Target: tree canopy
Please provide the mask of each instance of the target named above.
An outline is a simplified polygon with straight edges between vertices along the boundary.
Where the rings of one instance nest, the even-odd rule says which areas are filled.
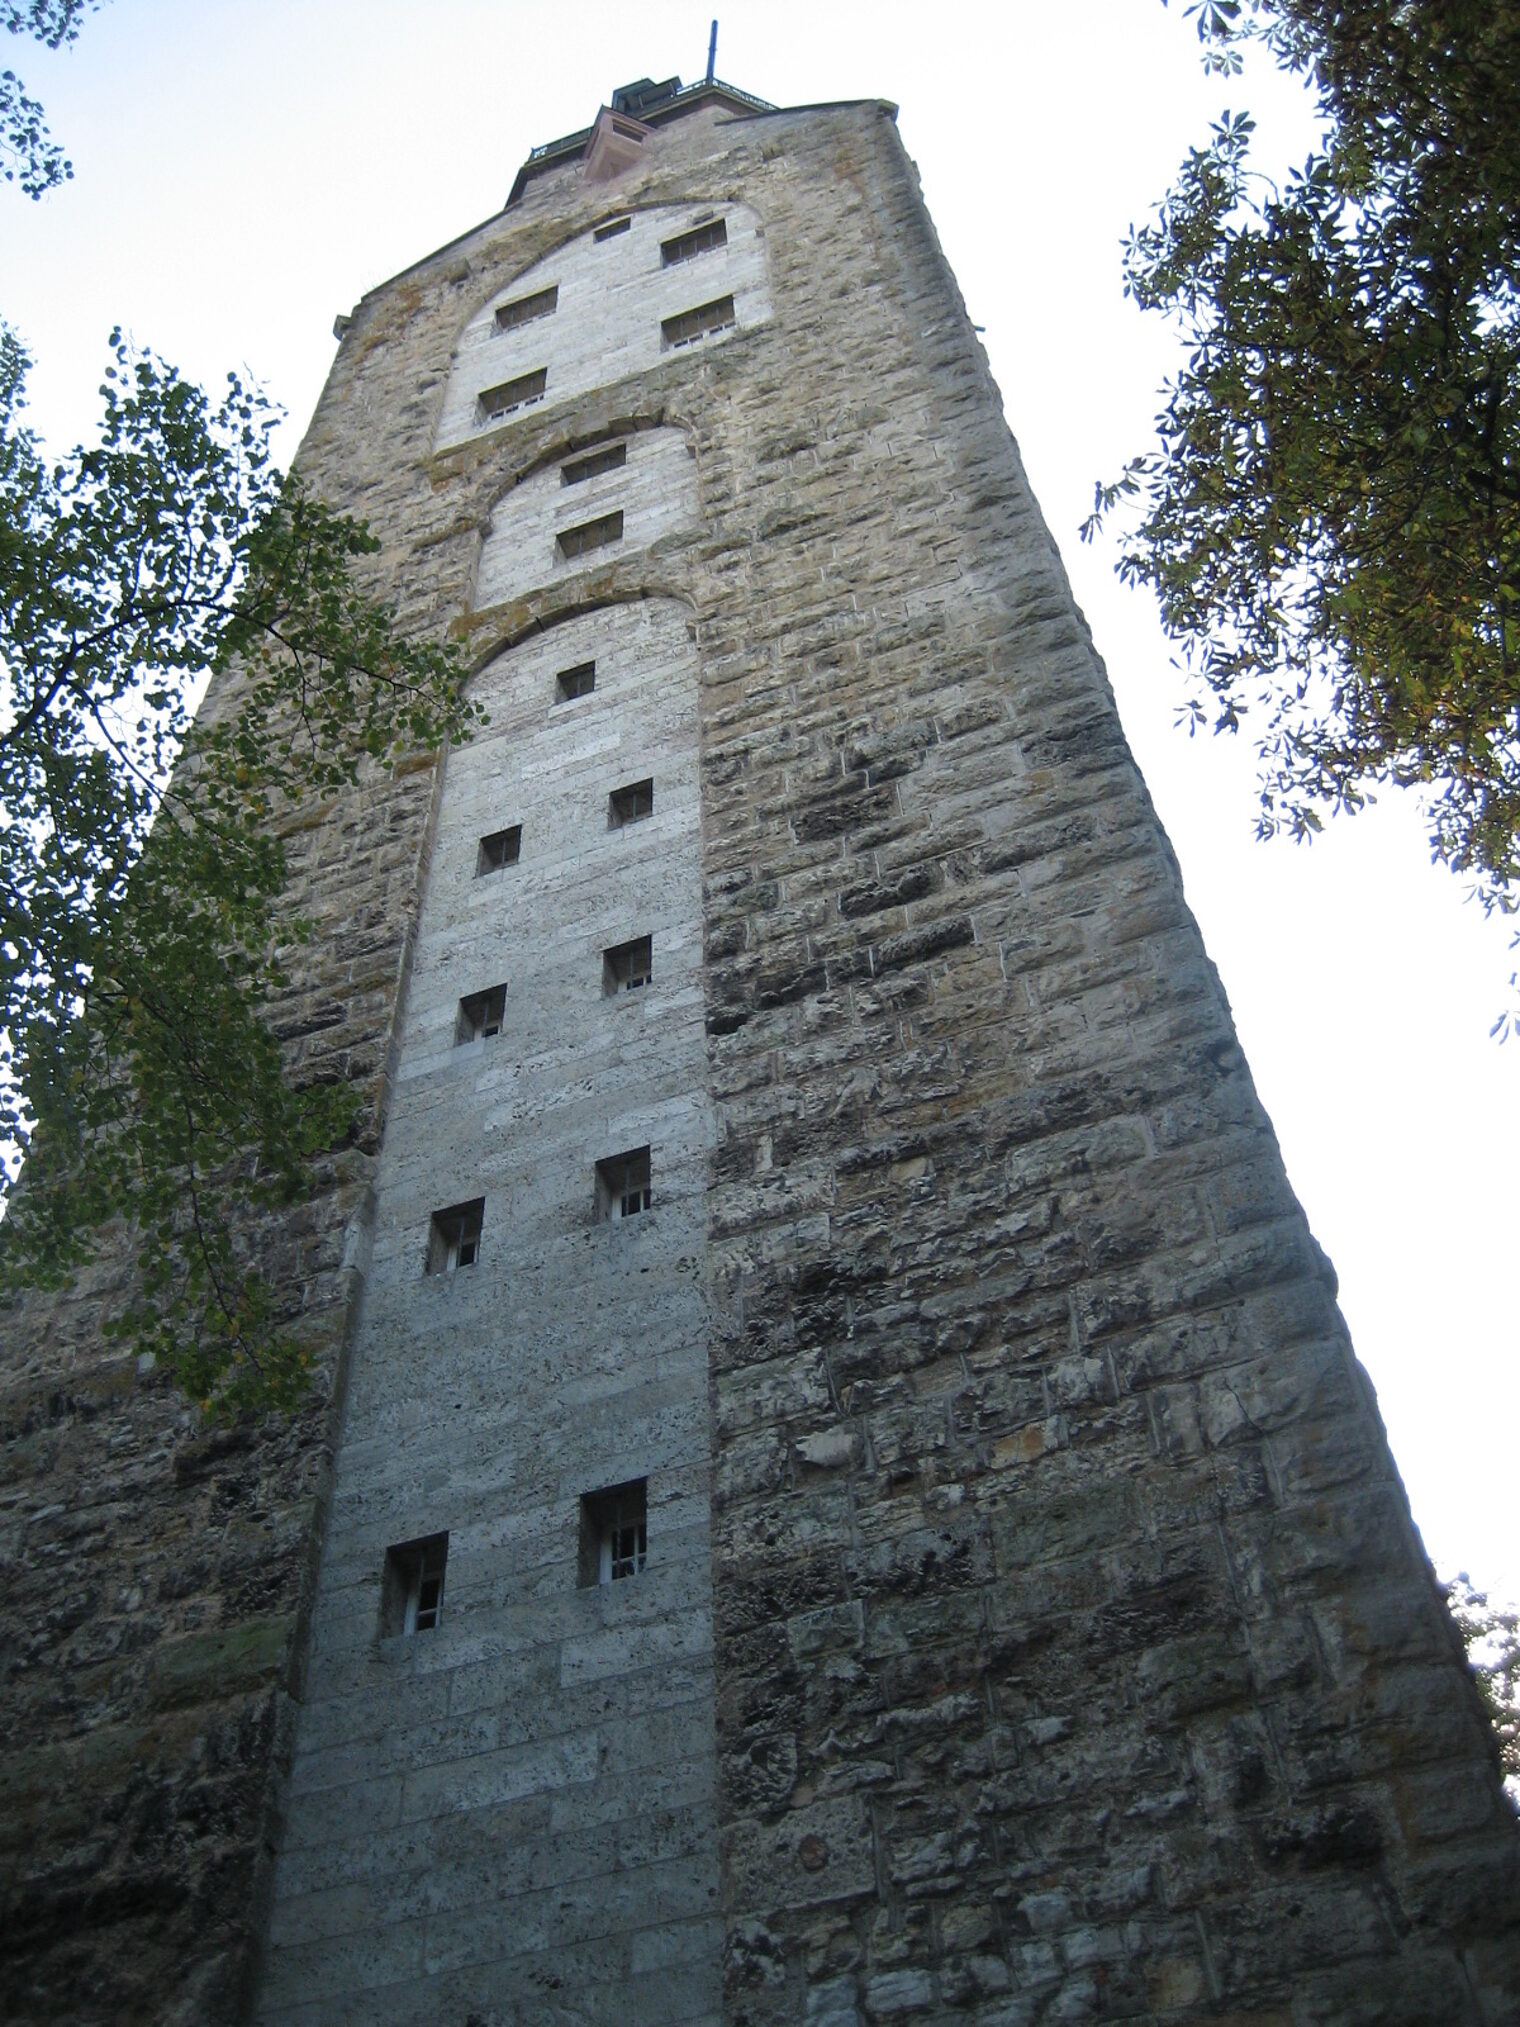
[[[1250,114],[1226,114],[1125,248],[1126,288],[1142,306],[1173,316],[1186,339],[1186,362],[1165,389],[1157,445],[1099,491],[1091,530],[1121,500],[1133,513],[1120,574],[1153,587],[1187,676],[1190,723],[1253,732],[1260,756],[1260,833],[1312,834],[1329,811],[1358,808],[1379,784],[1417,785],[1427,806],[1432,854],[1471,878],[1486,906],[1514,907],[1520,870],[1520,153],[1513,128],[1520,99],[1520,3],[1504,0],[1208,0],[1191,8],[1211,66],[1230,74],[1253,43],[1305,80],[1319,109],[1322,142],[1281,185],[1254,170]]]
[[[17,74],[8,68],[0,72],[0,180],[15,182],[34,200],[72,176],[72,166],[48,131],[41,104],[29,96]],[[0,25],[13,35],[27,35],[55,51],[76,39],[82,18],[100,4],[100,0],[0,0]]]
[[[1465,1571],[1445,1585],[1446,1597],[1473,1669],[1481,1700],[1492,1724],[1501,1765],[1512,1798],[1520,1807],[1520,1611],[1491,1603],[1487,1593],[1476,1590]]]
[[[466,733],[471,717],[453,648],[403,638],[353,573],[375,540],[275,470],[268,442],[278,411],[233,376],[219,402],[115,336],[98,442],[49,468],[21,417],[27,361],[14,335],[0,328],[0,1180],[11,1194],[0,1241],[0,1289],[62,1282],[112,1217],[137,1229],[139,1280],[109,1327],[165,1364],[196,1398],[228,1408],[293,1398],[305,1350],[283,1327],[249,1241],[260,1211],[300,1194],[313,1159],[345,1136],[358,1101],[341,1083],[292,1088],[263,1013],[301,929],[279,907],[287,869],[279,822],[306,797],[354,782],[361,769]],[[191,728],[198,676],[232,672],[214,721]],[[25,1188],[13,1188],[27,1149]]]
[[[294,1401],[310,1350],[287,1325],[257,1257],[260,1216],[307,1190],[317,1162],[349,1134],[361,1101],[341,1082],[294,1084],[264,1014],[306,929],[286,906],[285,824],[305,798],[354,783],[363,768],[467,734],[474,717],[452,646],[406,638],[358,579],[374,538],[276,470],[269,447],[279,411],[232,375],[219,402],[113,333],[99,441],[50,466],[22,417],[28,360],[16,336],[0,322],[0,1208],[0,1299],[66,1281],[114,1219],[135,1235],[137,1280],[107,1326],[217,1413]],[[9,70],[0,75],[0,176],[37,199],[73,173],[36,104]],[[0,0],[3,27],[60,49],[101,0]],[[192,724],[206,675],[224,677],[214,720]]]

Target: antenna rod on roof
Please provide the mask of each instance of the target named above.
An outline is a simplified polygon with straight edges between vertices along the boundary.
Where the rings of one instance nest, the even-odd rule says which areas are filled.
[[[711,24],[709,45],[706,74],[706,82],[710,85],[713,81],[718,30],[718,22],[715,18]]]

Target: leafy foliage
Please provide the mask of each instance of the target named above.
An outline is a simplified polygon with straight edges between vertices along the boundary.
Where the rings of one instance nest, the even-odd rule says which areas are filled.
[[[72,166],[48,133],[41,104],[28,96],[17,74],[8,69],[0,73],[0,180],[17,182],[26,194],[36,199],[72,176]],[[0,23],[12,34],[26,34],[55,50],[76,39],[82,17],[101,2],[95,0],[0,0]]]
[[[274,470],[268,445],[276,411],[233,376],[219,405],[158,360],[114,340],[99,441],[49,470],[20,418],[27,361],[13,335],[0,329],[0,1166],[10,1210],[0,1234],[0,1288],[61,1283],[88,1253],[94,1232],[110,1218],[130,1219],[139,1232],[138,1286],[111,1326],[140,1351],[153,1351],[197,1398],[223,1409],[292,1399],[301,1382],[304,1349],[283,1325],[255,1256],[259,1214],[300,1194],[318,1157],[349,1130],[358,1101],[342,1084],[290,1088],[264,1014],[300,929],[280,911],[287,859],[280,832],[303,799],[354,783],[362,768],[466,734],[472,719],[453,648],[402,639],[353,574],[375,540]],[[197,677],[218,672],[215,714],[190,732]],[[25,1188],[13,1187],[27,1147]]]
[[[1479,1692],[1494,1727],[1504,1773],[1512,1790],[1520,1800],[1520,1691],[1520,1612],[1492,1605],[1486,1593],[1475,1590],[1465,1572],[1445,1586],[1448,1601],[1472,1665]]]
[[[1137,513],[1120,573],[1153,586],[1190,680],[1185,714],[1193,726],[1254,730],[1261,761],[1260,833],[1312,834],[1327,811],[1358,808],[1378,783],[1418,784],[1425,796],[1433,855],[1471,876],[1486,906],[1512,909],[1520,866],[1520,156],[1513,125],[1520,94],[1520,4],[1515,0],[1213,0],[1191,8],[1212,67],[1231,73],[1254,42],[1312,87],[1323,124],[1322,146],[1279,188],[1251,170],[1252,118],[1226,114],[1205,147],[1193,150],[1157,213],[1127,240],[1126,287],[1141,305],[1176,317],[1188,343],[1187,363],[1165,390],[1158,445],[1099,493],[1088,535],[1120,500]]]

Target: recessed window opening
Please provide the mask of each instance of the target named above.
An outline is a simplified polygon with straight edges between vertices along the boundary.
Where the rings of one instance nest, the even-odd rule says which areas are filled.
[[[653,807],[653,788],[652,777],[616,788],[609,796],[608,828],[618,828],[651,816]]]
[[[621,442],[600,448],[561,467],[561,481],[564,486],[579,484],[605,472],[623,467],[626,463],[627,443]]]
[[[736,322],[733,296],[729,295],[663,320],[661,328],[663,345],[668,349],[678,349],[701,341],[707,337],[734,328]]]
[[[621,992],[639,990],[652,981],[652,937],[647,935],[605,950],[603,966],[603,988],[605,996],[613,996]]]
[[[390,1547],[386,1552],[382,1584],[381,1635],[412,1635],[436,1629],[440,1620],[449,1534],[445,1532]]]
[[[639,1479],[582,1496],[578,1579],[583,1588],[616,1582],[643,1573],[647,1564],[647,1480]]]
[[[627,232],[631,226],[631,217],[625,216],[595,228],[593,234],[594,241],[602,242]]]
[[[496,872],[520,860],[521,828],[520,824],[481,837],[478,845],[476,877]]]
[[[701,223],[661,244],[662,265],[668,267],[695,258],[708,251],[727,244],[725,219],[719,218]]]
[[[483,1223],[484,1198],[478,1198],[434,1213],[431,1220],[426,1265],[428,1275],[451,1274],[457,1270],[472,1267],[477,1263]]]
[[[494,314],[498,330],[507,331],[554,313],[557,309],[558,285],[554,285],[533,294],[499,306]]]
[[[479,397],[479,405],[483,418],[498,419],[541,401],[545,392],[548,368],[539,368],[482,391]]]
[[[623,138],[631,140],[641,145],[646,137],[644,131],[639,127],[614,117],[610,120],[613,131]]]
[[[460,999],[455,1043],[464,1044],[500,1035],[504,1020],[506,985],[504,983]]]
[[[614,545],[623,538],[623,512],[619,510],[593,520],[561,531],[557,537],[557,545],[563,559],[571,559],[605,546]]]
[[[648,1212],[652,1205],[650,1147],[646,1146],[629,1150],[596,1163],[597,1214],[599,1222],[615,1222]]]
[[[591,660],[557,672],[556,678],[556,701],[567,701],[582,697],[595,691],[596,660]]]

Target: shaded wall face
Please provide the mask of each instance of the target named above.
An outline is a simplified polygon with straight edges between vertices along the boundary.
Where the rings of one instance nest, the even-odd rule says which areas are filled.
[[[659,131],[617,201],[689,217],[738,191],[763,223],[769,316],[678,354],[653,352],[640,290],[621,298],[606,382],[449,442],[416,387],[464,374],[464,332],[608,212],[571,164],[529,184],[520,208],[357,317],[308,451],[339,497],[384,498],[404,610],[516,648],[491,667],[513,730],[448,763],[405,1023],[311,1675],[267,1997],[275,2018],[436,2018],[440,1993],[536,2019],[716,2018],[746,2023],[1207,2017],[1499,2021],[1514,1992],[1515,1836],[1371,1406],[1094,654],[892,129],[876,107],[742,121],[698,115]],[[697,519],[583,553],[526,589],[560,523],[563,463],[638,424],[693,444]],[[634,719],[556,718],[548,687],[607,624],[658,629],[675,689],[652,679]],[[591,1476],[648,1477],[648,1570],[606,1593],[571,1586],[573,1504]],[[645,1064],[646,1011],[589,997],[600,939],[638,930],[622,873],[652,869],[654,991],[688,990]],[[375,1636],[383,1548],[451,1529],[442,1625],[401,1648]],[[442,1287],[421,1272],[431,1210],[481,1200],[480,1261]],[[643,779],[686,843],[635,862],[598,803]],[[592,1164],[649,1145],[653,1210],[592,1225]],[[629,1597],[652,1601],[646,1639],[591,1713],[577,1677]],[[451,1044],[460,998],[497,983],[523,1034],[520,1079],[490,1040]],[[675,1334],[628,1403],[620,1322],[649,1288]],[[697,1603],[702,1386],[712,1406],[712,1664]],[[308,1854],[343,1785],[357,1813],[330,1875]],[[693,1519],[690,1560],[660,1567],[664,1487]],[[638,752],[679,707],[701,772]],[[521,822],[520,862],[477,880],[471,845]],[[631,453],[597,498],[636,528],[643,472]],[[568,911],[533,912],[532,856],[550,841]],[[349,1777],[338,1740],[357,1721],[360,1753],[431,1756]],[[352,382],[407,430],[356,440]],[[613,1841],[580,1842],[606,1796]],[[695,664],[683,660],[675,614],[693,617]],[[635,1441],[606,1442],[604,1400]],[[411,1422],[428,1462],[402,1461]],[[663,1173],[678,1199],[661,1236]]]

